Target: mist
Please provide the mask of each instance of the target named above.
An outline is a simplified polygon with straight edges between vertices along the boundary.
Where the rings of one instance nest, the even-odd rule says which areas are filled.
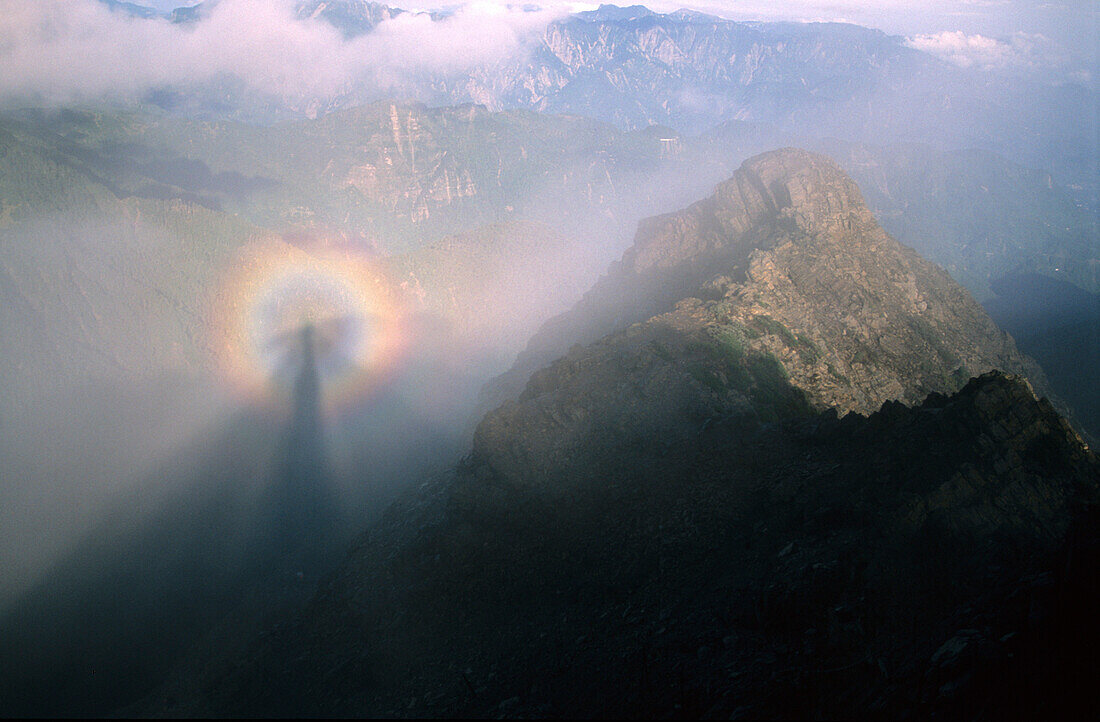
[[[353,84],[368,80],[378,93],[398,91],[412,83],[417,73],[458,73],[508,57],[518,56],[561,11],[520,10],[491,3],[471,3],[439,19],[427,13],[405,13],[381,23],[374,32],[349,39],[324,19],[297,16],[293,0],[223,0],[204,9],[197,21],[173,24],[166,18],[148,19],[129,16],[94,0],[32,2],[7,0],[0,27],[0,102],[17,105],[31,103],[53,106],[98,100],[132,101],[165,85],[185,89],[225,78],[236,78],[255,91],[295,101],[327,100],[347,92]]]
[[[3,600],[24,592],[110,512],[136,507],[147,515],[164,509],[167,496],[203,480],[163,473],[165,465],[187,466],[183,449],[196,448],[240,424],[260,424],[257,455],[272,465],[280,439],[274,430],[288,419],[289,378],[297,367],[272,365],[241,380],[238,367],[271,361],[226,356],[227,336],[245,332],[226,321],[227,309],[246,310],[268,260],[295,267],[365,258],[400,330],[391,357],[364,371],[365,389],[334,399],[324,375],[319,379],[330,479],[342,516],[366,524],[359,512],[382,505],[395,491],[443,468],[460,456],[476,421],[478,391],[487,380],[505,371],[542,322],[572,305],[629,245],[639,218],[676,209],[707,191],[764,141],[700,166],[694,157],[660,158],[655,139],[646,155],[593,165],[585,156],[565,161],[566,184],[554,177],[522,190],[521,221],[496,226],[492,255],[471,263],[482,237],[446,236],[409,254],[380,257],[353,234],[293,233],[283,237],[226,215],[219,205],[233,202],[237,186],[219,190],[224,178],[208,170],[189,179],[186,192],[169,188],[168,198],[100,197],[91,185],[78,211],[25,215],[5,230],[5,361],[2,403],[5,533],[0,554],[13,573],[4,576]],[[95,166],[100,173],[160,172],[144,159],[137,165]],[[211,198],[206,207],[177,204],[194,196]],[[213,229],[199,238],[186,224]],[[427,278],[427,267],[437,267],[442,276]],[[254,187],[279,189],[272,180]]]
[[[0,597],[10,708],[30,712],[107,711],[135,701],[178,660],[195,638],[242,604],[260,605],[266,616],[305,602],[318,579],[338,562],[349,539],[366,527],[397,497],[449,472],[466,452],[483,403],[479,395],[487,381],[506,370],[542,322],[571,306],[629,244],[641,216],[675,209],[719,181],[741,157],[733,155],[702,168],[689,158],[660,158],[655,140],[641,161],[593,166],[587,157],[566,163],[567,184],[555,177],[523,190],[520,219],[427,244],[410,254],[382,257],[352,234],[272,233],[224,212],[237,187],[218,190],[224,177],[208,171],[162,197],[99,195],[93,184],[82,212],[24,214],[3,230],[4,355],[0,455],[0,559],[5,569]],[[203,206],[184,199],[195,193],[217,200]],[[95,680],[79,660],[97,660]],[[476,261],[479,246],[492,252]]]
[[[39,403],[32,420],[4,421],[3,469],[3,641],[4,695],[6,710],[56,714],[117,708],[147,691],[193,643],[243,603],[258,604],[264,615],[288,612],[308,599],[317,580],[338,561],[349,538],[371,521],[400,491],[455,464],[465,435],[453,405],[467,379],[444,376],[437,361],[419,349],[407,372],[433,375],[429,390],[405,376],[359,408],[334,417],[323,413],[326,386],[307,365],[298,372],[314,384],[299,384],[276,403],[243,404],[213,379],[159,377],[86,380],[82,391]]]

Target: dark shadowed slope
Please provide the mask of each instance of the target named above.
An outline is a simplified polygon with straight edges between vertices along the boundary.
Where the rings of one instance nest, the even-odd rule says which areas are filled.
[[[1094,440],[1100,433],[1100,385],[1096,380],[1095,370],[1100,367],[1100,295],[1086,292],[1064,281],[1034,274],[1007,276],[992,285],[998,295],[984,304],[991,316],[1017,339],[1021,349],[1040,362],[1048,374],[1052,387],[1071,404],[1076,418]]]
[[[1020,717],[1071,710],[1092,699],[1086,661],[1098,629],[1088,601],[1096,594],[1098,464],[1067,425],[1020,380],[992,374],[973,381],[954,397],[935,396],[918,408],[890,405],[868,418],[821,416],[757,430],[719,420],[682,441],[656,435],[629,452],[607,457],[582,483],[568,471],[535,490],[474,461],[448,485],[420,492],[420,502],[395,506],[381,524],[357,543],[346,563],[295,622],[259,639],[233,660],[189,668],[198,678],[177,678],[140,710],[196,714],[298,714],[614,716],[745,715],[753,717],[985,715]]]
[[[43,575],[42,581],[20,596],[0,617],[0,713],[13,716],[100,715],[148,694],[181,655],[233,610],[247,604],[258,617],[243,624],[245,629],[301,603],[348,537],[325,452],[320,421],[320,382],[314,362],[311,328],[301,331],[302,359],[287,420],[282,425],[258,412],[243,412],[193,438],[139,483],[135,499],[122,494],[112,509]]]

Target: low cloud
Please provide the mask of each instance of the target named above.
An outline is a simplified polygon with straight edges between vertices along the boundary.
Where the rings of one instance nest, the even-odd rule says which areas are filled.
[[[908,46],[937,56],[959,67],[987,71],[1019,69],[1040,70],[1065,68],[1070,62],[1069,56],[1055,43],[1043,35],[1018,32],[1004,40],[977,34],[967,34],[960,31],[945,31],[933,34],[917,35],[908,39]]]
[[[488,2],[467,4],[439,21],[424,14],[407,13],[382,23],[370,34],[348,39],[322,18],[297,18],[291,0],[221,0],[198,22],[176,25],[165,19],[137,19],[92,0],[0,0],[0,101],[60,104],[108,98],[126,100],[163,86],[182,87],[227,77],[236,77],[255,90],[287,98],[330,98],[338,95],[360,81],[397,83],[420,72],[453,73],[521,53],[561,11],[528,11]]]
[[[534,10],[498,0],[476,0],[450,9],[443,17],[409,11],[383,22],[370,33],[349,39],[322,17],[299,18],[293,0],[223,0],[210,4],[199,21],[177,25],[164,18],[140,20],[96,0],[0,0],[0,104],[62,105],[103,100],[131,101],[150,91],[170,88],[183,91],[221,80],[287,101],[293,107],[305,107],[314,100],[325,102],[356,91],[418,96],[426,77],[456,76],[502,60],[518,59],[541,42],[546,25],[570,12],[589,7],[584,1],[548,0],[549,9]],[[955,17],[961,12],[995,17],[999,0],[936,0],[918,12],[901,0],[889,0],[870,6],[862,0],[797,0],[782,6],[749,0],[732,5],[718,0],[651,0],[651,8],[667,11],[683,4],[741,18],[780,19],[845,18],[879,28],[908,24],[909,46],[938,55],[961,67],[985,70],[1024,69],[1073,73],[1064,48],[1043,35],[1018,32],[1003,39],[988,29],[917,34],[931,19]]]

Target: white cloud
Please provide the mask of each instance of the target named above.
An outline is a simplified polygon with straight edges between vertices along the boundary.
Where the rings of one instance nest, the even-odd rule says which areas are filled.
[[[452,10],[446,20],[433,21],[425,14],[402,14],[365,36],[348,39],[322,19],[297,19],[293,0],[220,0],[200,21],[187,25],[131,18],[94,0],[0,0],[0,102],[63,104],[107,98],[130,99],[152,89],[168,86],[182,88],[226,75],[236,76],[255,89],[289,99],[334,99],[360,81],[398,92],[420,71],[459,73],[494,60],[516,55],[533,46],[548,22],[586,4],[583,0],[544,0],[550,10],[531,12],[502,0],[477,0]],[[1005,0],[929,0],[917,10],[910,0],[792,0],[780,4],[761,0],[653,0],[647,4],[661,11],[684,5],[740,18],[780,19],[849,18],[854,22],[890,29],[893,17],[936,24],[909,27],[910,45],[971,68],[1058,68],[1063,59],[1054,43],[1042,35],[994,31],[951,24],[962,31],[940,33],[944,13],[972,7],[997,17],[1011,15],[995,5]],[[443,4],[426,0],[424,8]]]
[[[165,20],[136,20],[93,0],[0,0],[0,99],[63,103],[108,97],[129,98],[156,87],[201,82],[227,74],[237,76],[256,89],[286,97],[332,97],[359,79],[385,77],[393,81],[420,70],[457,72],[522,50],[560,11],[529,12],[490,2],[473,2],[441,21],[431,21],[427,15],[405,14],[384,23],[367,35],[348,40],[324,20],[295,18],[292,0],[222,0],[200,22],[177,26]]]
[[[1006,43],[979,34],[967,35],[960,31],[945,31],[935,34],[913,36],[907,43],[910,47],[936,55],[954,64],[964,68],[977,67],[987,69],[1004,67],[1012,60],[1013,54],[1011,47]]]
[[[960,67],[982,70],[1031,69],[1051,69],[1065,67],[1070,61],[1065,52],[1044,35],[1019,32],[1004,40],[977,34],[967,34],[960,31],[944,31],[935,34],[917,35],[908,39],[907,43],[910,47],[936,55]]]

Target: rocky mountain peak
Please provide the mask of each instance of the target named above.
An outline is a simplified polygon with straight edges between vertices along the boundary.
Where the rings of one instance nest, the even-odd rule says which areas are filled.
[[[642,221],[634,247],[623,262],[637,274],[695,263],[702,256],[725,255],[744,256],[746,251],[756,247],[775,227],[786,227],[809,238],[821,233],[868,230],[875,222],[854,182],[830,158],[795,148],[785,148],[756,156],[746,161],[733,177],[717,186],[712,197],[696,204],[687,210]]]
[[[944,271],[894,240],[876,223],[854,183],[830,159],[792,148],[754,156],[710,197],[683,210],[641,223],[634,246],[576,308],[547,324],[518,362],[514,377],[524,373],[524,364],[558,351],[561,357],[531,375],[523,393],[487,416],[478,429],[474,449],[510,476],[538,478],[541,463],[560,465],[563,454],[585,464],[638,437],[690,435],[713,419],[736,417],[753,424],[825,410],[870,414],[890,400],[914,406],[931,393],[955,393],[972,377],[994,369],[1028,377],[1041,394],[1050,395],[1040,368],[1017,351],[1014,341],[992,321],[977,302]]]
[[[744,162],[739,174],[751,182],[780,217],[790,219],[806,234],[839,229],[865,228],[875,223],[857,186],[831,158],[795,148],[786,148],[757,156]],[[715,196],[722,198],[726,189],[720,186]]]
[[[642,5],[635,5],[624,7],[611,4],[602,4],[595,10],[578,12],[575,16],[591,22],[619,22],[635,20],[656,15],[657,14]]]

